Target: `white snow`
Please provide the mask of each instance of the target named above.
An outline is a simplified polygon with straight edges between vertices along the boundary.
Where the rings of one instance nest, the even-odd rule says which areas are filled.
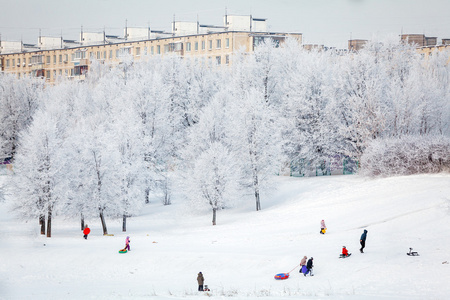
[[[164,206],[156,198],[144,208],[138,217],[129,218],[127,232],[121,232],[121,220],[107,220],[108,231],[115,236],[103,236],[99,219],[86,220],[92,230],[88,240],[83,240],[78,220],[64,220],[57,217],[53,220],[52,239],[39,235],[38,220],[20,221],[7,211],[6,203],[0,203],[0,299],[269,299],[447,299],[450,294],[450,264],[442,263],[450,260],[450,174],[439,174],[371,179],[355,176],[334,176],[307,178],[278,177],[274,179],[278,188],[270,197],[263,197],[261,202],[262,210],[256,213],[252,201],[244,208],[218,211],[216,227],[211,225],[212,213],[205,214],[188,210],[181,197],[174,198],[171,206]],[[304,255],[315,257],[314,277],[305,277],[293,269],[288,280],[276,281],[274,275],[291,271]],[[197,274],[202,271],[211,292],[197,292]],[[359,238],[364,228],[368,230],[365,254],[359,253]],[[131,251],[126,254],[118,254],[128,234],[131,239]],[[353,254],[349,259],[338,259],[339,254],[344,244]],[[324,236],[319,234],[321,219],[325,219],[328,230]],[[410,246],[421,255],[416,257],[406,256]],[[5,180],[5,176],[0,176],[0,183]]]

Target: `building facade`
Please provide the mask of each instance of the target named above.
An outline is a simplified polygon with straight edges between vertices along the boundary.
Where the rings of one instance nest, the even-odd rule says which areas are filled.
[[[250,16],[224,16],[224,26],[211,26],[188,22],[172,22],[172,34],[159,31],[152,31],[148,28],[125,28],[123,39],[116,36],[109,36],[104,33],[91,33],[81,32],[79,41],[64,40],[60,38],[46,37],[39,37],[38,46],[4,42],[0,41],[0,68],[2,72],[14,74],[19,78],[26,76],[43,78],[48,82],[53,83],[60,77],[81,80],[85,78],[91,63],[95,60],[113,65],[121,62],[124,56],[131,55],[135,61],[144,60],[156,55],[176,54],[186,58],[197,59],[218,65],[230,65],[232,58],[232,54],[239,51],[250,52],[254,51],[255,47],[266,39],[270,39],[277,43],[283,42],[287,37],[293,37],[302,43],[302,33],[277,33],[265,31],[265,19],[255,19]]]

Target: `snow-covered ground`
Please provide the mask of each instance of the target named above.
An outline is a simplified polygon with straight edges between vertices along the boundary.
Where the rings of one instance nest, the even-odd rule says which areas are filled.
[[[0,203],[0,299],[222,299],[226,298],[237,299],[448,299],[450,292],[450,263],[450,242],[450,175],[439,174],[377,179],[369,179],[356,176],[339,176],[308,178],[276,177],[278,189],[269,199],[261,199],[262,211],[254,212],[254,203],[248,203],[246,208],[218,211],[216,227],[211,225],[212,214],[194,213],[175,198],[172,205],[164,206],[155,200],[144,208],[140,216],[128,219],[128,232],[122,233],[120,220],[107,220],[108,231],[115,236],[103,236],[99,219],[86,220],[92,231],[87,240],[83,239],[78,220],[54,219],[53,224],[53,238],[39,236],[37,221],[21,222],[8,213],[5,203]],[[277,281],[273,278],[277,273],[288,272],[298,265],[303,255],[314,256],[314,277],[305,277],[293,269],[288,280]],[[211,292],[197,292],[197,274],[202,271]],[[359,238],[365,228],[368,232],[365,254],[359,253]],[[131,238],[131,252],[124,254],[117,253],[128,234]],[[354,254],[348,259],[337,258],[344,244]],[[321,219],[326,221],[328,231],[325,236],[318,233]],[[410,246],[421,255],[413,258],[406,255]]]

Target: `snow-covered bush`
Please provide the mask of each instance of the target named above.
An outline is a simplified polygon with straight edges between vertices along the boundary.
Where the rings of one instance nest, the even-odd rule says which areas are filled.
[[[389,138],[373,140],[369,145],[361,158],[361,173],[370,176],[380,176],[407,175],[423,173],[427,173],[450,172],[450,138],[443,136],[420,136],[403,136],[399,138]]]

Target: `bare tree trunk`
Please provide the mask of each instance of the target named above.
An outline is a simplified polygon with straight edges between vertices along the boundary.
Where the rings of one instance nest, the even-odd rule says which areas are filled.
[[[127,218],[125,214],[123,214],[123,226],[122,231],[125,232],[126,232],[126,218]]]
[[[255,189],[256,206],[256,211],[262,210],[261,209],[260,201],[260,197],[259,190],[258,189]]]
[[[257,211],[261,210],[260,199],[259,186],[258,177],[256,174],[254,177],[254,187],[255,191],[256,207],[256,211]]]
[[[49,206],[48,210],[47,227],[47,237],[51,237],[51,229],[52,213],[52,206]]]
[[[103,230],[103,234],[106,235],[108,234],[105,220],[104,216],[103,211],[104,210],[100,209],[100,213],[99,214],[101,221]]]
[[[148,186],[145,190],[145,202],[147,205],[150,201],[149,200],[149,195],[150,189]]]
[[[84,220],[84,216],[85,215],[81,214],[81,231],[83,231],[85,226]]]
[[[39,222],[42,236],[43,235],[45,235],[45,215],[40,215],[39,220]]]
[[[215,225],[216,225],[216,210],[218,209],[214,208],[213,209],[213,215],[212,224]]]

